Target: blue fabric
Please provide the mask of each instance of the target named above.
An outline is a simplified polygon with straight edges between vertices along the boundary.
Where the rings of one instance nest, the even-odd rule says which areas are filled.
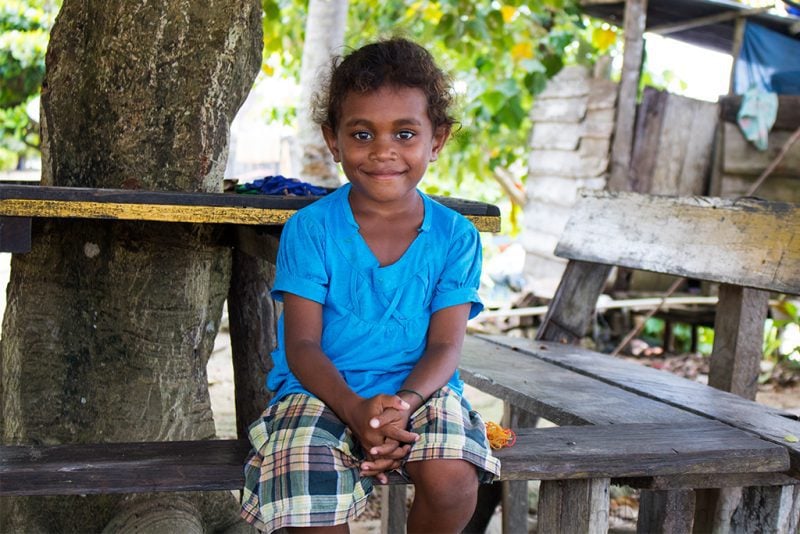
[[[767,150],[769,133],[776,120],[779,102],[776,94],[755,89],[748,90],[743,97],[741,106],[737,114],[737,122],[745,138],[752,143],[761,151]]]
[[[800,40],[778,33],[761,26],[747,22],[745,28],[745,32],[740,54],[736,61],[734,87],[736,94],[743,94],[752,88],[779,94],[800,94]]]
[[[471,303],[470,317],[477,315],[483,307],[478,295],[482,257],[479,234],[472,224],[461,215],[422,194],[425,213],[419,234],[399,260],[392,265],[381,267],[361,235],[348,200],[350,184],[346,184],[334,192],[297,212],[284,226],[280,243],[273,297],[281,301],[285,291],[323,304],[322,348],[354,391],[360,395],[370,397],[380,393],[395,394],[424,352],[431,315],[438,310],[458,304]],[[267,379],[267,388],[275,392],[273,403],[290,393],[308,393],[289,370],[285,353],[283,315],[278,323],[278,347],[272,354],[274,366]],[[462,394],[463,384],[456,371],[448,384],[457,393]]]
[[[322,196],[327,194],[327,190],[323,188],[304,182],[294,178],[287,178],[281,175],[277,175],[255,180],[251,183],[245,183],[236,186],[236,192],[244,194],[285,195],[304,196]]]

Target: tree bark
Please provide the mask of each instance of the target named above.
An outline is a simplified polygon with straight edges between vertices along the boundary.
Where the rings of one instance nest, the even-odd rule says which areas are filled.
[[[2,441],[7,444],[36,444],[201,439],[215,436],[207,385],[206,366],[218,328],[230,278],[230,251],[221,241],[221,229],[196,225],[159,223],[38,220],[33,223],[32,252],[13,256],[0,351]],[[42,94],[43,185],[186,191],[221,191],[230,122],[249,91],[261,64],[261,7],[257,0],[157,0],[148,2],[65,0],[51,35]],[[237,520],[236,503],[229,493],[161,497],[112,495],[75,498],[8,498],[0,500],[0,531],[101,532],[113,519],[145,501],[190,502],[191,506],[173,507],[180,518],[193,508],[207,531],[224,530]]]
[[[348,0],[310,0],[306,24],[305,41],[303,50],[298,109],[298,126],[296,167],[300,178],[307,182],[326,187],[337,187],[342,184],[338,174],[338,167],[332,158],[324,142],[319,126],[313,121],[310,111],[315,91],[318,89],[320,80],[328,74],[332,55],[342,53],[347,18]]]

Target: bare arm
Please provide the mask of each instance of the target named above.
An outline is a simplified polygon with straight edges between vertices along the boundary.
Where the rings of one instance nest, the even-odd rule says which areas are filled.
[[[448,382],[458,367],[471,304],[467,303],[441,309],[432,315],[429,327],[426,349],[423,355],[403,384],[402,388],[416,391],[426,399]],[[411,405],[410,414],[422,405],[422,400],[413,394],[401,391],[398,395]]]

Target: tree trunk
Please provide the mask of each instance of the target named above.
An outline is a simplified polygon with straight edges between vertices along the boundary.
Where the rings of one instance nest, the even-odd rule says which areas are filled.
[[[298,176],[304,181],[326,187],[338,187],[341,183],[338,173],[338,167],[333,160],[325,144],[319,127],[312,119],[310,111],[314,93],[318,88],[321,77],[327,76],[330,68],[330,62],[333,55],[343,53],[344,35],[347,20],[348,0],[310,0],[308,11],[302,60],[298,114],[297,156],[295,166],[298,170]]]
[[[7,444],[42,444],[199,439],[214,437],[214,427],[207,386],[206,366],[219,325],[230,277],[230,252],[220,241],[220,228],[165,223],[35,220],[31,253],[13,256],[0,351],[2,441]],[[249,91],[261,64],[261,4],[255,0],[153,0],[149,2],[65,0],[51,35],[42,95],[43,183],[50,185],[186,191],[221,191],[230,122]],[[147,501],[161,501],[159,522],[171,503],[192,503],[174,507],[179,517],[194,509],[206,531],[222,530],[235,523],[238,512],[230,493],[176,496],[112,495],[91,497],[7,498],[0,500],[0,531],[100,532],[108,523]]]

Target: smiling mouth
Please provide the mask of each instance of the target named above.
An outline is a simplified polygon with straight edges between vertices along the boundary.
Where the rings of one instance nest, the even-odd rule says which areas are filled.
[[[375,171],[369,172],[364,173],[371,178],[380,181],[387,181],[396,179],[404,175],[404,171],[384,170],[379,171]]]

